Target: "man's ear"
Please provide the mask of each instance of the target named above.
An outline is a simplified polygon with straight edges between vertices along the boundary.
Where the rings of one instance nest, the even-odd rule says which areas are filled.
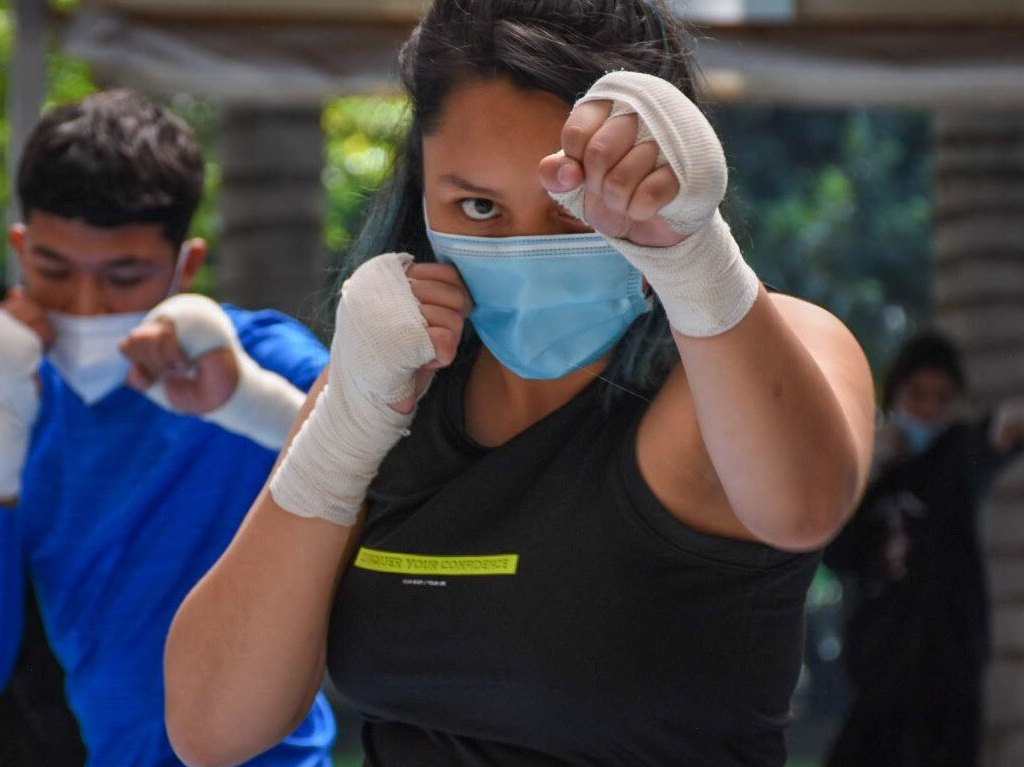
[[[23,255],[27,231],[25,223],[17,223],[10,226],[8,230],[8,240],[16,255],[23,270],[24,270]]]
[[[208,246],[205,240],[197,237],[186,240],[182,247],[184,252],[182,256],[183,262],[181,274],[180,287],[181,292],[187,292],[190,288],[208,254]]]

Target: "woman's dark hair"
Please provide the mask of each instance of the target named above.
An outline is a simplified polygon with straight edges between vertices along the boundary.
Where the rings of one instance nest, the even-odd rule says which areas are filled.
[[[696,98],[691,58],[692,38],[660,0],[435,0],[404,46],[399,59],[401,80],[411,100],[412,121],[389,183],[374,201],[341,275],[342,280],[365,260],[384,252],[409,252],[419,261],[434,261],[423,218],[422,139],[436,129],[448,95],[457,87],[469,81],[506,78],[524,90],[549,91],[572,105],[606,72],[623,69],[656,75],[671,82],[692,99]],[[623,338],[604,377],[628,391],[649,394],[656,390],[678,357],[663,309],[656,303],[655,310],[638,319]]]
[[[177,249],[183,242],[202,193],[204,168],[201,154],[191,129],[181,119],[130,90],[119,89],[97,93],[80,101],[55,107],[43,116],[29,135],[20,159],[17,180],[17,191],[23,218],[27,221],[35,210],[105,228],[131,224],[161,224],[163,236]]]
[[[882,390],[882,407],[885,412],[889,411],[901,385],[919,371],[926,369],[938,370],[948,375],[960,393],[966,392],[966,378],[962,364],[960,353],[950,339],[936,331],[926,331],[911,337],[902,344],[884,380]]]

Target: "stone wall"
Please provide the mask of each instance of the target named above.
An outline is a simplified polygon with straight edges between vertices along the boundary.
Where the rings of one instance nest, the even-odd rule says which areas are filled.
[[[1024,112],[939,113],[935,119],[936,241],[933,283],[937,323],[958,341],[964,352],[974,407],[984,408],[1008,397],[1024,397]],[[994,635],[987,696],[986,763],[990,767],[1018,767],[1024,763],[1024,458],[1011,466],[999,479],[985,507],[981,523],[990,580]]]

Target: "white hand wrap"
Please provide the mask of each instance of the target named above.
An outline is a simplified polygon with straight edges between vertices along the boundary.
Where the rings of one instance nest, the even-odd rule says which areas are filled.
[[[990,441],[997,449],[1007,452],[1011,450],[1018,444],[1024,441],[1024,398],[1014,398],[1003,402],[996,409],[993,415],[990,426]]]
[[[720,334],[735,325],[748,313],[758,294],[759,280],[745,262],[728,226],[717,211],[727,185],[727,167],[719,140],[700,110],[672,84],[651,75],[622,71],[605,74],[577,103],[606,99],[613,102],[610,117],[635,113],[638,117],[637,143],[654,140],[659,148],[659,164],[668,163],[680,184],[679,194],[659,214],[686,239],[674,246],[662,248],[638,246],[622,238],[604,237],[644,274],[663,304],[672,327],[687,336],[704,337]],[[574,215],[584,220],[584,190],[582,186],[565,193],[551,193],[552,197]]]
[[[35,377],[42,359],[43,347],[40,337],[28,327],[0,308],[0,499],[18,498],[21,488],[21,475],[28,449],[31,431],[39,410],[39,397]]]
[[[272,480],[270,488],[274,500],[285,510],[304,517],[318,517],[347,527],[354,523],[368,487],[386,454],[407,430],[414,414],[402,415],[387,405],[405,400],[414,393],[414,373],[435,358],[435,350],[426,329],[426,323],[404,271],[413,258],[406,254],[389,253],[365,262],[342,286],[331,350],[331,365],[327,383]]]
[[[178,294],[162,302],[147,315],[143,323],[163,318],[173,323],[179,344],[188,359],[194,361],[214,350],[226,348],[233,351],[239,368],[239,378],[234,392],[223,405],[198,417],[241,435],[271,450],[280,450],[304,401],[304,393],[282,376],[259,366],[242,347],[233,324],[216,301],[197,294]],[[163,383],[157,382],[146,393],[149,398],[166,409],[172,410]]]

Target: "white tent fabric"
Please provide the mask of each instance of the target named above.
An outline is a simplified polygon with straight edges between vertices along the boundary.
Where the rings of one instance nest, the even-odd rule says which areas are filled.
[[[64,31],[64,50],[92,63],[102,81],[168,96],[183,92],[216,100],[277,105],[314,103],[333,95],[395,88],[397,51],[409,31],[401,26],[381,27],[362,25],[218,25],[156,24],[104,12],[81,11],[73,16]]]
[[[1024,104],[1024,30],[1015,51],[999,47],[983,53],[941,55],[942,47],[936,46],[936,55],[927,59],[874,54],[868,49],[859,54],[830,53],[819,46],[804,49],[772,43],[724,39],[701,40],[698,56],[713,97],[725,100],[738,100],[803,106],[847,108],[853,106],[929,109],[1020,109]]]
[[[332,95],[390,89],[396,84],[396,54],[409,29],[405,25],[287,24],[188,25],[184,22],[157,24],[112,13],[82,11],[74,15],[65,31],[65,49],[92,62],[103,80],[165,95],[183,92],[228,101],[268,104],[311,103]],[[929,37],[929,29],[903,30],[891,26],[883,37],[846,40],[839,50],[829,50],[829,35],[816,38],[812,29],[788,40],[734,36],[728,27],[719,27],[701,38],[696,54],[714,98],[808,106],[1019,109],[1024,105],[1024,26],[1016,36],[999,35],[992,46],[976,45],[958,51],[947,36]],[[961,39],[972,38],[966,30]]]

